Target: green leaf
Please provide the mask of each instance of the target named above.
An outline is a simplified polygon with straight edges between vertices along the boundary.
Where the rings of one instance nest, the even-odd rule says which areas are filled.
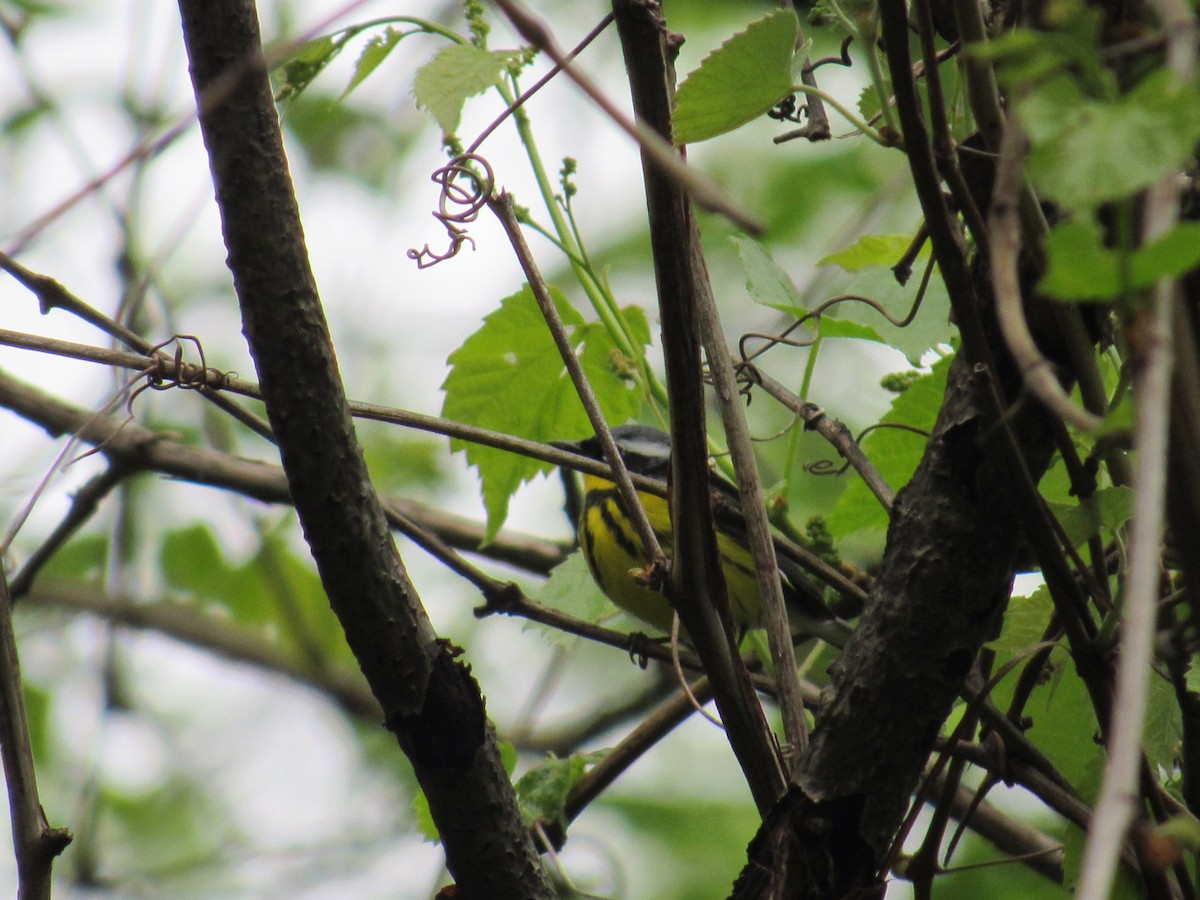
[[[1018,109],[1034,143],[1027,164],[1031,180],[1040,193],[1069,209],[1091,209],[1103,203],[1127,197],[1181,167],[1200,140],[1200,95],[1195,86],[1177,81],[1167,69],[1161,69],[1144,78],[1131,92],[1110,102],[1085,99],[1078,87],[1071,88],[1067,76],[1056,77],[1018,102]]]
[[[106,564],[109,542],[106,536],[84,534],[74,538],[52,555],[42,573],[43,577],[81,581],[96,578],[103,572]]]
[[[1050,680],[1036,687],[1025,709],[1033,724],[1026,732],[1036,746],[1049,758],[1070,783],[1080,786],[1086,774],[1096,766],[1103,767],[1104,751],[1097,741],[1099,728],[1089,694],[1065,651],[1058,648],[1053,652],[1047,673]],[[1086,794],[1084,799],[1090,802],[1094,797]]]
[[[770,255],[762,245],[753,239],[740,236],[732,236],[728,238],[737,250],[746,276],[746,288],[753,301],[802,319],[808,312],[789,275]],[[820,330],[821,338],[839,338],[867,340],[879,343],[887,343],[876,330],[868,325],[833,317],[838,313],[822,316]],[[810,337],[813,333],[811,326],[807,333]]]
[[[793,83],[791,66],[798,32],[796,14],[789,9],[775,12],[750,24],[745,30],[736,34],[707,56],[687,78],[677,92],[673,123],[674,142],[680,146],[705,140],[730,131],[762,115],[791,93]]]
[[[458,127],[463,105],[468,98],[483,92],[497,83],[509,62],[517,55],[515,51],[485,51],[471,44],[453,44],[439,51],[433,58],[418,69],[414,77],[412,93],[418,106],[429,110],[445,134],[452,135]]]
[[[49,100],[44,98],[34,100],[17,106],[8,113],[0,122],[0,133],[10,137],[18,137],[55,110]]]
[[[417,829],[428,843],[440,843],[440,833],[430,809],[427,797],[423,790],[419,790],[414,796],[411,805],[414,816],[414,823]]]
[[[170,532],[164,537],[160,553],[160,567],[168,585],[194,599],[217,604],[228,610],[239,623],[261,626],[272,622],[275,610],[270,602],[271,590],[260,567],[252,563],[237,567],[226,559],[211,530],[206,525],[197,525]]]
[[[1054,140],[1061,135],[1081,126],[1088,119],[1084,109],[1089,102],[1077,81],[1065,74],[1060,74],[1039,85],[1025,96],[1017,99],[1017,108],[1020,114],[1021,122],[1030,140],[1035,144],[1043,144]]]
[[[511,777],[515,770],[518,759],[518,751],[512,742],[508,741],[498,741],[498,747],[501,760],[505,772]]]
[[[542,442],[589,434],[590,424],[528,285],[502,301],[499,309],[485,318],[483,325],[450,356],[451,371],[442,386],[445,393],[444,417]],[[616,424],[630,420],[640,409],[643,394],[626,378],[627,366],[614,356],[616,346],[601,325],[586,324],[557,289],[551,288],[552,296],[606,419]],[[509,499],[522,483],[551,468],[546,464],[504,451],[455,440],[450,444],[454,450],[465,450],[468,461],[479,470],[487,516],[488,538],[494,536],[506,517]],[[622,311],[633,333],[648,340],[649,329],[643,312],[635,307]]]
[[[1089,218],[1082,220],[1074,220],[1056,225],[1046,236],[1044,244],[1047,260],[1047,271],[1037,289],[1048,296],[1065,300],[1094,299],[1116,297],[1122,290],[1117,254],[1102,245],[1099,227]]]
[[[1054,511],[1073,545],[1078,546],[1103,530],[1110,533],[1123,525],[1131,518],[1133,509],[1133,494],[1131,488],[1124,486],[1112,486],[1097,490],[1094,494],[1077,503],[1067,504],[1049,502],[1049,506]]]
[[[231,563],[207,526],[198,525],[167,533],[160,549],[160,568],[168,585],[206,609],[218,606],[257,637],[287,651],[310,652],[316,647],[328,663],[354,663],[341,629],[331,610],[322,584],[309,559],[290,552],[284,528],[263,533],[253,554],[242,564]]]
[[[1124,290],[1137,291],[1151,287],[1159,278],[1180,276],[1200,265],[1200,222],[1181,222],[1153,241],[1130,254],[1126,271],[1122,273],[1120,252],[1104,246],[1099,226],[1089,218],[1060,223],[1048,233],[1045,243],[1048,265],[1047,272],[1038,286],[1042,293],[1060,300],[1096,300],[1116,298],[1123,293],[1123,275],[1128,283]]]
[[[434,488],[445,485],[446,473],[443,469],[444,444],[430,436],[389,427],[371,429],[365,421],[357,426],[364,437],[363,444],[365,457],[373,480],[379,490],[390,493],[394,493],[415,487]]]
[[[914,366],[920,366],[922,358],[929,350],[952,341],[955,331],[949,320],[949,298],[943,282],[936,270],[929,282],[917,316],[903,328],[895,326],[877,310],[863,302],[851,300],[839,304],[823,317],[822,335],[860,337],[884,343],[902,352]],[[896,280],[893,268],[912,243],[912,237],[903,235],[867,235],[849,247],[823,258],[819,264],[837,266],[852,276],[836,284],[836,291],[841,294],[869,297],[898,320],[906,318],[916,298],[921,280],[921,267],[903,286]],[[916,262],[927,264],[931,250],[927,244],[917,256]],[[838,323],[851,323],[867,331],[863,334],[846,333],[847,325]]]
[[[788,273],[776,262],[762,245],[752,238],[734,235],[729,238],[738,253],[746,278],[746,287],[752,301],[785,312],[798,318],[806,315],[807,311]]]
[[[93,802],[98,821],[96,825],[118,848],[138,847],[137,861],[145,867],[151,860],[176,872],[199,857],[219,853],[223,838],[220,832],[223,825],[214,814],[213,804],[185,774],[171,774],[165,782],[144,793],[123,792],[104,783]]]
[[[544,764],[527,772],[518,780],[515,786],[523,818],[530,823],[542,819],[556,822],[565,830],[568,824],[565,808],[568,792],[584,775],[588,767],[602,760],[608,751],[599,751],[585,754],[574,754],[562,760],[551,755]]]
[[[617,609],[598,587],[587,564],[582,551],[576,550],[550,572],[549,578],[530,596],[533,601],[590,623],[596,623],[615,613]],[[543,626],[530,620],[526,627],[541,633],[554,644],[568,646],[575,644],[578,638],[555,627]]]
[[[288,103],[305,90],[320,73],[340,52],[344,45],[344,40],[335,40],[333,35],[326,35],[312,39],[302,45],[293,56],[275,69],[274,73],[277,84],[275,98],[278,103]]]
[[[913,243],[912,235],[886,234],[888,235],[866,235],[861,237],[852,245],[818,260],[818,265],[836,265],[848,272],[855,273],[868,268],[890,268],[896,264]],[[928,245],[923,249],[920,258],[928,258],[929,252]]]
[[[997,664],[1003,664],[1033,645],[1042,641],[1054,608],[1048,589],[1043,585],[1028,597],[1013,596],[1010,600],[1004,618],[1001,634],[987,644],[998,653]]]
[[[190,527],[169,532],[164,536],[159,561],[160,569],[167,583],[171,588],[206,599],[220,597],[232,573],[212,532],[207,526],[198,524]]]
[[[22,679],[21,689],[25,706],[27,728],[32,752],[37,763],[44,768],[49,766],[55,757],[56,745],[54,741],[51,714],[52,696],[50,692],[26,679]]]
[[[1156,769],[1166,772],[1172,772],[1178,768],[1180,749],[1183,737],[1182,714],[1172,685],[1162,677],[1152,674],[1149,689],[1147,710],[1143,730],[1143,747],[1152,771]]]
[[[983,44],[973,44],[968,52],[974,56],[995,62],[997,78],[1003,86],[1009,88],[1009,96],[1019,96],[1034,84],[1066,72],[1073,72],[1090,97],[1108,97],[1115,91],[1116,79],[1100,52],[1101,43],[1107,43],[1103,12],[1072,0],[1057,6],[1053,22],[1045,23],[1051,30],[1014,29]]]
[[[861,90],[857,104],[858,111],[862,120],[868,122],[882,110],[879,91],[875,88],[874,84],[868,84]]]
[[[821,338],[835,338],[863,340],[883,344],[890,344],[874,327],[845,319],[833,318],[826,315],[821,318],[820,332]]]
[[[1156,239],[1135,251],[1132,258],[1132,281],[1135,288],[1148,288],[1162,277],[1178,277],[1200,265],[1200,222],[1181,222]]]
[[[896,491],[909,481],[924,452],[927,439],[910,431],[892,428],[882,428],[871,432],[863,441],[863,449],[889,485]],[[936,362],[930,373],[913,381],[907,389],[893,400],[891,410],[881,418],[881,422],[902,424],[927,431],[933,428],[944,393],[947,373],[951,357]],[[874,495],[859,478],[854,478],[840,496],[827,521],[830,530],[841,538],[856,531],[886,531],[889,517]]]
[[[398,44],[404,34],[388,25],[383,33],[373,36],[363,49],[356,63],[354,73],[341,96],[342,100],[347,96],[373,72],[387,57]]]
[[[342,178],[353,178],[361,181],[378,191],[383,191],[389,179],[395,177],[397,159],[406,154],[419,135],[418,129],[396,129],[391,113],[381,112],[351,103],[340,103],[335,96],[323,95],[316,90],[310,90],[289,105],[283,123],[295,140],[288,147],[296,146],[303,151],[308,162],[316,169],[335,172]]]
[[[321,580],[308,555],[293,552],[287,528],[282,524],[264,533],[258,551],[239,572],[254,576],[254,589],[260,591],[261,601],[268,610],[270,634],[286,648],[294,650],[302,659],[316,648],[327,665],[338,663],[356,667],[356,661],[345,640],[343,629],[332,611]],[[256,587],[259,576],[266,582],[262,588]],[[251,609],[256,609],[260,599],[255,597]]]
[[[599,803],[606,812],[620,817],[616,827],[647,847],[660,846],[686,848],[686,852],[677,854],[659,853],[655,857],[654,897],[675,900],[723,898],[745,863],[745,836],[753,833],[762,823],[755,818],[753,805],[742,798],[710,799],[702,793],[675,795],[660,791],[630,788],[623,791],[608,791]],[[705,770],[701,778],[716,778]]]

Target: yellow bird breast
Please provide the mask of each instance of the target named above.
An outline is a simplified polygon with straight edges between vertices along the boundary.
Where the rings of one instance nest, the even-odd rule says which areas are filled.
[[[605,479],[584,475],[584,504],[579,525],[581,545],[593,577],[606,596],[615,604],[663,633],[670,631],[674,613],[663,594],[639,582],[636,577],[649,563],[642,541],[626,511],[615,484]],[[726,534],[718,534],[718,547],[735,620],[742,626],[758,625],[760,602],[751,553],[743,544]],[[644,493],[638,494],[664,554],[671,555],[673,546],[668,502],[663,498]]]

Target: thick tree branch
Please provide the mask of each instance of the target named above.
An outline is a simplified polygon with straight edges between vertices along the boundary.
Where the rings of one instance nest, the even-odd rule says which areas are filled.
[[[1011,395],[1019,384],[1000,346],[982,270],[968,266],[959,227],[946,207],[912,79],[904,4],[881,3],[884,33],[910,165],[963,340],[963,351],[951,366],[943,405],[918,471],[894,501],[884,562],[862,620],[831,672],[831,690],[819,714],[799,783],[806,796],[791,808],[779,810],[765,825],[736,896],[837,897],[881,888],[879,870],[930,748],[981,645],[992,634],[1007,599],[1021,534],[1021,510],[1012,500],[1010,461],[994,430],[993,390]],[[1027,469],[1035,482],[1051,458],[1053,433],[1041,409],[1030,407],[1008,415]]]
[[[439,641],[400,562],[358,446],[307,256],[260,42],[256,11],[250,0],[180,0],[184,40],[245,331],[296,509],[327,593],[353,651],[424,790],[445,847],[448,867],[466,895],[550,897],[552,892],[534,848],[525,831],[477,684],[447,644]],[[208,97],[209,89],[240,68],[235,84],[214,103]]]
[[[675,537],[671,592],[682,620],[712,679],[715,698],[733,748],[761,812],[765,813],[784,790],[784,774],[775,742],[736,650],[715,535],[709,491],[701,354],[702,337],[695,309],[698,295],[711,290],[700,246],[698,228],[688,195],[660,165],[656,156],[643,151],[642,163],[662,326],[671,418],[672,454],[671,512]],[[670,46],[659,4],[650,0],[615,0],[614,7],[638,122],[661,135],[670,136],[670,106],[674,88]]]

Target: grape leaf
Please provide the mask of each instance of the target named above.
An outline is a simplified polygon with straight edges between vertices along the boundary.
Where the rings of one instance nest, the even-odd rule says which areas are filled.
[[[1098,300],[1119,297],[1126,279],[1128,290],[1140,290],[1150,287],[1160,278],[1180,276],[1200,264],[1200,223],[1192,222],[1179,223],[1150,243],[1132,252],[1123,267],[1120,251],[1105,247],[1099,226],[1091,219],[1078,219],[1056,225],[1048,234],[1045,242],[1048,264],[1047,272],[1037,287],[1042,293],[1060,300]]]
[[[412,92],[417,105],[428,110],[434,117],[445,134],[452,135],[458,127],[464,102],[470,97],[481,93],[497,83],[507,64],[517,55],[515,51],[485,51],[471,44],[453,44],[442,49],[430,60],[418,69],[414,77]]]
[[[1033,90],[1018,105],[1019,113],[1034,142],[1028,160],[1028,173],[1038,192],[1070,209],[1088,209],[1130,195],[1178,169],[1200,141],[1200,93],[1194,85],[1181,83],[1166,69],[1161,69],[1144,78],[1128,94],[1111,101],[1089,100],[1067,75],[1056,77]]]
[[[445,396],[443,415],[454,420],[541,441],[579,437],[591,432],[589,421],[530,289],[526,287],[501,301],[500,308],[486,317],[483,325],[450,356],[451,371],[442,386]],[[588,379],[608,421],[617,424],[630,420],[640,409],[643,395],[627,377],[628,367],[615,358],[616,346],[601,325],[586,323],[558,290],[552,287],[551,294]],[[548,464],[496,449],[452,439],[453,450],[465,450],[468,461],[478,469],[487,516],[487,539],[493,537],[506,518],[509,500],[520,484],[551,468]],[[648,344],[649,330],[643,311],[632,306],[622,312],[637,338]]]
[[[925,449],[926,439],[910,431],[892,428],[874,430],[863,441],[863,449],[889,485],[897,491],[911,478]],[[950,357],[936,362],[930,373],[917,379],[893,401],[891,410],[880,421],[902,424],[925,430],[932,429],[942,401]],[[875,496],[860,479],[856,478],[846,487],[826,521],[831,531],[841,537],[860,530],[885,531],[889,518]]]
[[[730,131],[762,115],[791,93],[793,84],[792,63],[798,31],[795,13],[788,9],[774,12],[750,24],[745,30],[734,35],[706,57],[697,69],[690,73],[677,92],[673,120],[674,142],[679,146],[702,141]]]

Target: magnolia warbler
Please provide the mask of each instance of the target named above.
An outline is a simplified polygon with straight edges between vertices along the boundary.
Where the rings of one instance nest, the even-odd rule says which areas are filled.
[[[649,564],[646,551],[615,484],[607,478],[584,473],[581,509],[577,526],[581,547],[594,579],[605,595],[615,604],[664,634],[672,629],[673,611],[664,596],[635,576]],[[742,628],[759,626],[761,604],[753,557],[747,545],[744,522],[740,515],[740,496],[735,486],[714,472],[709,480],[715,493],[725,498],[716,517],[717,541],[734,621]],[[785,599],[794,631],[808,632],[840,646],[849,634],[849,626],[833,617],[815,585],[804,576],[795,560],[779,557]],[[653,427],[628,424],[612,429],[614,441],[629,472],[667,483],[671,448],[669,435]],[[639,490],[638,495],[662,549],[669,557],[672,550],[672,526],[667,499]],[[595,436],[578,442],[555,442],[555,446],[601,461],[604,457],[599,440]]]

